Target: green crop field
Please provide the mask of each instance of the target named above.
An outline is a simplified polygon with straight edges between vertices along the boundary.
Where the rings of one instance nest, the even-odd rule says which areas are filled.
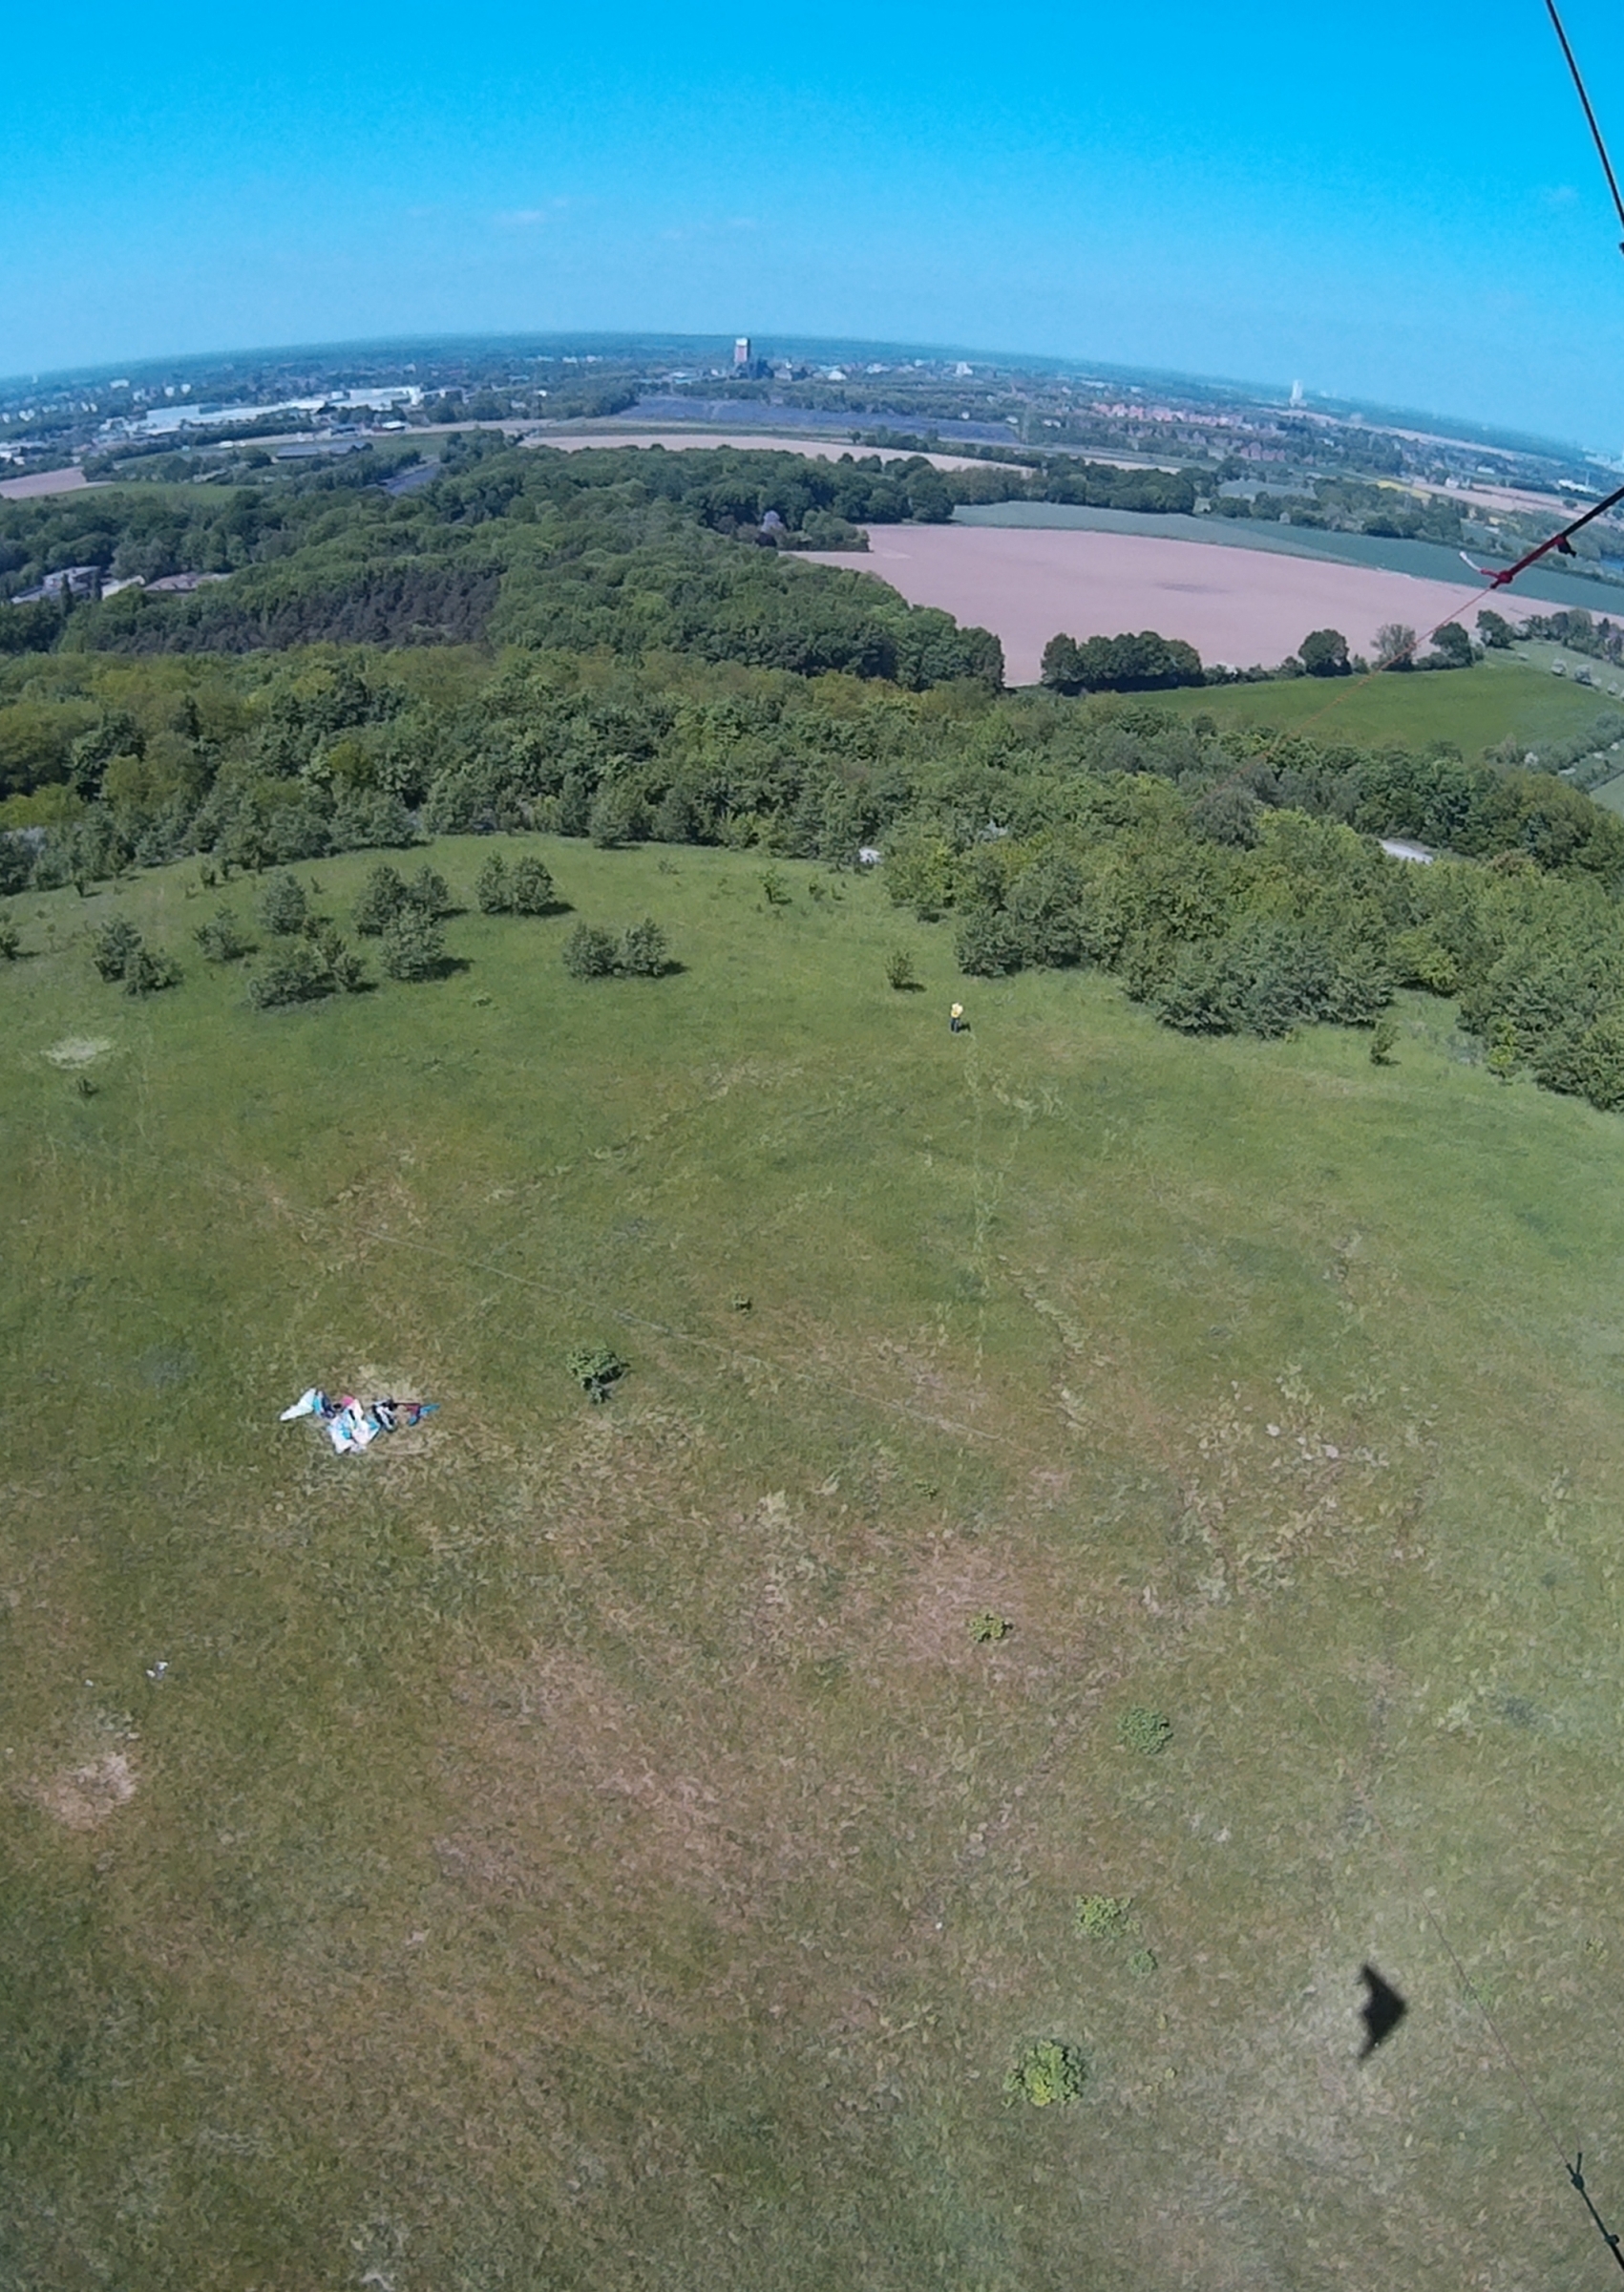
[[[1604,2212],[1624,2221],[1624,1933],[1610,1853],[1624,1779],[1617,1515],[1624,1483],[1624,1122],[1487,1072],[1443,1003],[1404,997],[1394,1066],[1350,1030],[1195,1042],[1162,1030],[1094,972],[960,981],[950,929],[899,919],[877,884],[784,864],[776,905],[750,853],[542,847],[574,916],[453,919],[448,977],[269,1014],[246,1007],[242,973],[197,958],[198,865],[15,902],[24,952],[0,969],[5,1504],[0,1509],[0,2283],[138,2292],[894,2292],[1606,2284],[1613,2265],[1440,1937],[1445,1935]],[[430,1395],[441,1412],[354,1458],[277,1414],[306,1387]],[[574,981],[559,960],[570,927],[654,914],[684,968],[661,980]],[[94,974],[88,934],[116,912],[184,962],[180,986],[136,1002]],[[1371,1960],[1410,2003],[1398,2032],[1361,2064],[1359,1967]],[[1004,2088],[1023,2048],[1055,2040],[1082,2090],[1044,2108]],[[359,855],[298,871],[342,922],[369,866]],[[598,1344],[631,1366],[598,1408],[564,1364]],[[489,843],[429,849],[465,903]],[[1491,694],[1528,672],[1497,665],[1415,690]],[[886,986],[895,946],[911,951],[924,991]],[[1322,689],[1282,686],[1235,703],[1320,701]]]
[[[1510,736],[1530,748],[1574,735],[1605,709],[1618,705],[1608,695],[1605,664],[1590,664],[1597,682],[1591,688],[1575,685],[1571,674],[1579,657],[1542,643],[1513,656],[1485,658],[1469,670],[1382,675],[1365,680],[1299,679],[1276,683],[1194,689],[1156,697],[1184,716],[1207,711],[1221,728],[1240,722],[1302,731],[1320,742],[1344,740],[1356,745],[1423,748],[1435,741],[1449,741],[1469,758]],[[1561,658],[1570,673],[1560,678],[1550,673],[1550,661]]]

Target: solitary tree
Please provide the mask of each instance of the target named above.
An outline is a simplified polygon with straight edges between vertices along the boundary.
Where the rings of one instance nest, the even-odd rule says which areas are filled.
[[[295,936],[304,929],[308,915],[308,904],[303,886],[290,875],[278,875],[267,884],[261,902],[261,919],[267,930],[279,936]]]
[[[412,900],[403,905],[381,935],[380,961],[387,975],[399,981],[421,982],[438,974],[445,965],[444,935],[437,920]]]
[[[1376,666],[1381,669],[1406,670],[1412,666],[1417,640],[1415,629],[1394,622],[1383,626],[1375,634]]]
[[[622,935],[617,954],[616,967],[625,976],[658,977],[667,969],[669,962],[668,945],[663,929],[652,918],[644,918],[642,922],[632,924]]]
[[[1333,628],[1324,628],[1311,632],[1298,647],[1298,656],[1306,672],[1311,675],[1325,677],[1347,674],[1350,667],[1348,641],[1340,632]]]
[[[381,936],[408,900],[407,888],[397,870],[388,863],[380,863],[369,871],[354,913],[354,929],[362,936]]]
[[[617,968],[618,949],[614,935],[608,930],[580,923],[576,926],[565,943],[562,952],[563,965],[571,975],[581,980],[612,976]]]
[[[491,914],[508,912],[511,904],[506,865],[500,855],[493,854],[482,864],[475,881],[475,898],[481,912]]]
[[[1469,634],[1456,622],[1449,622],[1441,626],[1434,633],[1433,665],[1454,668],[1471,667],[1474,658]]]
[[[556,888],[551,874],[540,860],[527,855],[516,861],[507,878],[507,902],[510,911],[518,915],[538,915],[545,913],[556,902]]]

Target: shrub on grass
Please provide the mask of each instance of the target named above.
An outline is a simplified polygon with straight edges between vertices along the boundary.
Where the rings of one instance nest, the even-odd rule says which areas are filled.
[[[293,937],[305,929],[308,917],[308,902],[303,886],[290,875],[279,875],[270,881],[262,897],[260,908],[261,920],[267,930],[279,936]]]
[[[1026,2046],[1003,2083],[1006,2105],[1023,2099],[1034,2107],[1069,2104],[1083,2091],[1086,2072],[1086,2064],[1079,2049],[1056,2039],[1045,2039]]]
[[[543,863],[534,857],[520,858],[510,869],[499,855],[492,855],[481,867],[475,885],[475,895],[481,911],[489,914],[503,913],[531,916],[544,914],[556,902],[554,880]]]
[[[572,977],[582,980],[613,976],[617,968],[619,951],[613,933],[580,923],[571,933],[564,945],[562,959],[566,969]]]
[[[1008,1635],[1012,1627],[1009,1620],[989,1609],[970,1617],[967,1626],[971,1639],[978,1644],[999,1643]]]
[[[408,983],[420,983],[442,972],[447,962],[443,932],[436,919],[414,901],[409,901],[390,921],[381,936],[380,960],[385,972],[391,978]]]
[[[455,912],[455,905],[445,878],[436,870],[425,863],[404,888],[406,900],[431,919],[438,920]]]
[[[506,864],[500,855],[491,854],[482,864],[475,881],[475,900],[481,913],[494,914],[511,912],[511,905]]]
[[[885,958],[885,973],[889,986],[896,991],[910,991],[918,989],[920,986],[911,955],[906,949],[895,948]]]
[[[1115,1898],[1106,1895],[1094,1895],[1079,1899],[1076,1908],[1076,1924],[1079,1934],[1096,1940],[1116,1940],[1130,1931],[1132,1926],[1132,1906],[1129,1898]]]
[[[229,910],[222,905],[212,918],[195,929],[194,939],[207,961],[221,963],[237,961],[253,952],[255,944]]]
[[[261,969],[249,979],[247,990],[250,1003],[257,1008],[267,1009],[318,999],[334,992],[337,985],[331,967],[315,945],[306,939],[295,939],[273,950]]]
[[[1133,1706],[1128,1708],[1119,1719],[1117,1730],[1119,1740],[1125,1747],[1146,1755],[1157,1755],[1165,1749],[1173,1732],[1171,1722],[1165,1713],[1151,1707]]]
[[[1510,1020],[1503,1020],[1495,1026],[1486,1062],[1487,1071],[1502,1081],[1510,1081],[1516,1073],[1520,1059],[1520,1055],[1515,1026]]]
[[[663,929],[649,917],[626,928],[616,953],[615,968],[623,976],[659,977],[669,967],[668,945]]]
[[[541,860],[527,855],[516,861],[508,876],[508,910],[517,915],[535,916],[543,914],[556,903],[557,896],[554,881]]]
[[[143,996],[179,985],[182,974],[173,958],[156,952],[142,944],[135,951],[123,974],[123,990],[127,995]]]
[[[11,961],[16,959],[20,951],[20,933],[16,923],[10,917],[0,917],[0,961]]]
[[[397,870],[388,863],[381,863],[369,870],[354,913],[354,927],[359,936],[380,937],[407,902],[407,887]]]
[[[629,1363],[611,1348],[603,1346],[587,1346],[575,1348],[566,1358],[566,1368],[593,1402],[601,1404],[606,1401],[613,1387],[629,1369]]]
[[[363,959],[359,952],[341,944],[327,957],[328,969],[334,985],[340,992],[352,993],[364,991],[369,985]]]
[[[92,942],[92,960],[102,980],[112,983],[125,978],[131,965],[145,944],[141,936],[124,918],[116,918],[97,932]]]
[[[1142,1947],[1132,1952],[1128,1961],[1128,1971],[1137,1979],[1147,1979],[1157,1971],[1158,1962],[1154,1952],[1148,1948]]]
[[[761,879],[763,894],[770,907],[780,907],[791,903],[791,894],[788,881],[777,868],[770,868]]]
[[[1373,1066],[1381,1067],[1393,1064],[1398,1033],[1397,1023],[1391,1017],[1384,1017],[1377,1023],[1371,1037],[1369,1052],[1370,1061]]]

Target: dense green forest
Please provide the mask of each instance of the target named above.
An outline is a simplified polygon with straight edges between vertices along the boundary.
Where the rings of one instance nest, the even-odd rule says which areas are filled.
[[[917,688],[968,675],[1002,680],[998,641],[853,576],[810,578],[797,554],[808,547],[862,545],[853,519],[946,520],[956,499],[929,462],[820,464],[785,453],[525,452],[486,432],[450,440],[427,482],[406,494],[385,489],[411,465],[398,455],[386,472],[371,450],[290,477],[266,455],[252,482],[127,483],[0,509],[0,564],[15,595],[68,566],[97,566],[110,581],[142,583],[179,572],[223,577],[181,596],[132,586],[99,602],[50,601],[0,609],[0,650],[245,651],[327,640],[413,645],[479,639],[639,655],[657,649],[813,672],[836,668]],[[158,478],[174,475],[172,456],[153,465]]]
[[[1313,1019],[1371,1026],[1404,985],[1460,998],[1463,1024],[1497,1070],[1624,1106],[1624,824],[1550,769],[1520,770],[1509,755],[1377,753],[1164,714],[1148,701],[1003,692],[998,642],[854,576],[804,562],[804,548],[862,519],[949,516],[955,484],[925,463],[820,462],[776,453],[520,453],[476,435],[399,499],[381,490],[364,456],[254,486],[137,484],[0,509],[0,537],[17,573],[94,562],[113,580],[172,567],[231,575],[186,594],[51,601],[0,613],[22,630],[0,676],[0,896],[197,858],[219,874],[300,863],[344,849],[404,849],[428,834],[534,831],[624,842],[715,843],[848,866],[877,845],[898,904],[957,918],[960,964],[972,976],[1089,961],[1108,967],[1171,1027],[1273,1034]],[[1387,859],[1379,837],[1414,836],[1450,856],[1427,868]]]

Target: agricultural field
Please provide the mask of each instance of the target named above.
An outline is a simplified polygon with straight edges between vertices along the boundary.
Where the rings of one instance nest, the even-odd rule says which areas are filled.
[[[1619,680],[1600,663],[1590,664],[1596,682],[1587,688],[1572,681],[1577,656],[1550,645],[1531,643],[1510,654],[1487,655],[1468,670],[1382,675],[1366,679],[1299,678],[1284,682],[1193,689],[1156,695],[1156,703],[1186,718],[1206,712],[1221,729],[1243,723],[1302,731],[1319,742],[1381,747],[1391,745],[1423,751],[1437,740],[1450,743],[1470,759],[1508,738],[1529,749],[1574,737],[1606,710],[1618,707],[1606,689]],[[1564,675],[1551,674],[1550,662],[1561,657]]]
[[[5,1504],[0,1509],[1,2281],[128,2292],[617,2286],[635,2292],[1454,2287],[1606,2281],[1607,2259],[1534,2112],[1543,2111],[1613,2221],[1624,2215],[1624,1933],[1606,1849],[1623,1788],[1616,1519],[1624,1480],[1624,1123],[1486,1070],[1445,1002],[1403,995],[1393,1065],[1352,1029],[1195,1041],[1167,1031],[1089,969],[967,983],[952,967],[952,927],[899,917],[878,882],[723,849],[614,850],[538,838],[442,839],[423,853],[457,896],[446,975],[275,1012],[248,1008],[241,966],[200,961],[199,862],[14,902],[23,952],[0,967]],[[280,1411],[307,1386],[433,1398],[438,1414],[348,1458]],[[663,978],[573,979],[559,958],[574,926],[660,921],[680,967]],[[95,976],[90,936],[116,915],[182,963],[180,985],[137,999]],[[567,913],[482,916],[471,895],[489,853],[543,855]],[[1359,2061],[1366,1960],[1409,2002],[1397,2033]],[[370,857],[298,869],[319,908],[347,923]],[[629,1365],[598,1407],[566,1364],[594,1346]],[[1491,691],[1526,669],[1412,681]],[[251,924],[260,886],[235,878],[224,898]]]

